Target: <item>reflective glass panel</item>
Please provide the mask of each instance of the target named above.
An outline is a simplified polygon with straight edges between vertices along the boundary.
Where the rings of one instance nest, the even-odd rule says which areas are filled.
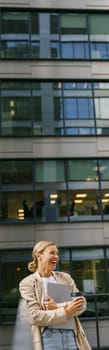
[[[87,27],[86,18],[85,14],[80,14],[76,13],[72,14],[64,14],[66,13],[62,14],[61,13],[60,20],[61,34],[86,34],[87,32]]]
[[[25,184],[31,184],[32,182],[32,162],[28,160],[17,160],[19,161],[12,160],[6,160],[1,162],[1,183],[4,184]]]
[[[87,160],[83,160],[79,159],[81,160],[69,160],[68,163],[68,179],[69,181],[76,180],[84,180],[88,182],[91,181],[97,181],[97,169],[96,160],[91,160],[85,159]]]
[[[1,220],[15,221],[17,220],[21,221],[25,220],[25,219],[30,221],[33,217],[33,210],[32,212],[33,204],[33,196],[32,192],[24,191],[24,189],[17,191],[13,188],[13,190],[2,192],[1,197]]]
[[[9,33],[11,34],[20,33],[24,34],[29,32],[29,13],[27,12],[16,12],[18,11],[10,12],[5,11],[3,12],[2,13],[2,22],[1,20],[2,33],[9,34]]]
[[[36,162],[35,169],[35,181],[38,182],[57,182],[64,181],[65,176],[64,173],[64,164],[63,160],[46,160],[42,161],[40,160]]]

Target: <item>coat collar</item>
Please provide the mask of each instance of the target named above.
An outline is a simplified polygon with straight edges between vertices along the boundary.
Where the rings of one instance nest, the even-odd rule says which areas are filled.
[[[33,278],[35,283],[35,287],[37,298],[39,301],[40,302],[41,300],[43,306],[44,295],[43,284],[42,279],[37,269],[35,273],[34,272],[32,276]],[[52,272],[52,274],[56,280],[56,281],[60,281],[59,280],[56,273],[54,272]]]
[[[33,273],[34,278],[35,280],[40,282],[41,283],[42,283],[42,279],[38,271],[38,269],[34,272],[36,273]],[[59,281],[59,276],[57,276],[57,273],[53,271],[51,273],[54,277],[56,280],[57,281]],[[58,272],[58,274],[59,274],[59,273]]]

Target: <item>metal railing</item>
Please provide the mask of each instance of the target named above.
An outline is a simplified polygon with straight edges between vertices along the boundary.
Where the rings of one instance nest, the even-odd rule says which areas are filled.
[[[109,319],[109,293],[98,293],[100,294],[94,293],[90,293],[92,294],[86,294],[85,296],[87,300],[87,310],[83,316],[83,319],[85,319],[85,317],[89,319],[89,321],[93,319],[94,321],[95,319],[96,333],[96,338],[97,346],[97,350],[103,350],[100,345],[100,320],[104,320]],[[92,306],[91,308],[89,307]],[[92,311],[92,315],[91,313]],[[109,350],[109,346],[108,349]]]
[[[86,300],[87,298],[87,309],[83,315],[82,314],[81,319],[85,321],[86,319],[89,323],[92,320],[96,321],[95,322],[96,332],[96,336],[97,350],[103,350],[103,347],[100,346],[100,320],[109,320],[109,293],[101,293],[97,294],[97,293],[90,293],[86,294],[85,293]],[[15,303],[15,301],[11,300],[3,301],[4,300],[0,301],[0,322],[1,324],[14,323],[16,319],[17,309],[19,301],[18,299]]]

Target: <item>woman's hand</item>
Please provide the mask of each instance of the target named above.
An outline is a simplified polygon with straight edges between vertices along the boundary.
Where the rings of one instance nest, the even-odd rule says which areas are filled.
[[[70,301],[66,303],[66,305],[64,307],[66,313],[68,317],[72,315],[77,313],[82,306],[83,308],[83,306],[85,302],[85,298],[82,296],[78,297],[77,297]]]
[[[54,299],[48,296],[47,301],[44,302],[45,311],[46,310],[52,310],[57,309],[57,304]]]

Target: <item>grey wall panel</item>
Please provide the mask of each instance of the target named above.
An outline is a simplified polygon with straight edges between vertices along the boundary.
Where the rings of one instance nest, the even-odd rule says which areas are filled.
[[[34,225],[28,224],[25,225],[0,225],[0,249],[9,248],[7,249],[14,248],[12,249],[21,248],[26,248],[33,247],[35,239],[35,229]]]
[[[9,159],[16,158],[58,158],[69,157],[67,158],[74,157],[97,157],[96,139],[95,137],[91,138],[77,138],[75,137],[72,141],[72,138],[58,138],[53,138],[21,138],[15,140],[13,139],[8,138],[2,139],[0,141],[0,158],[11,158]]]
[[[15,78],[24,79],[26,78],[31,79],[109,79],[109,62],[82,62],[76,61],[78,62],[68,61],[70,62],[65,61],[61,62],[57,61],[52,61],[50,62],[46,60],[42,61],[23,61],[22,63],[18,61],[8,61],[7,65],[7,61],[1,61],[0,66],[0,79],[4,78],[11,79]]]
[[[36,8],[43,9],[41,8],[49,9],[47,8],[56,9],[108,9],[109,7],[109,0],[86,0],[67,0],[67,3],[66,0],[60,0],[62,1],[57,0],[53,1],[53,0],[14,0],[1,0],[0,2],[0,6],[6,7],[4,6],[14,7],[12,6],[19,7],[25,7]]]
[[[75,247],[80,246],[95,246],[107,244],[109,243],[109,231],[107,223],[93,222],[81,223],[77,223],[71,222],[73,223],[66,223],[44,224],[34,224],[22,225],[24,224],[18,225],[0,225],[0,249],[13,248],[32,248],[35,242],[40,240],[47,239],[54,240],[58,246],[71,246]]]

